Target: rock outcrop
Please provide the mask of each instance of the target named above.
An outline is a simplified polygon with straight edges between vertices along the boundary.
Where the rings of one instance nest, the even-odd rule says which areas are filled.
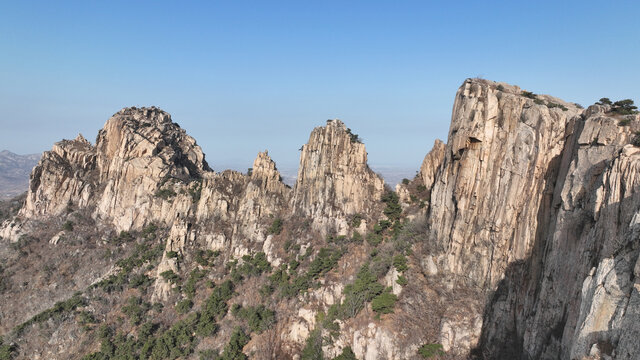
[[[95,147],[80,135],[74,140],[56,143],[52,150],[45,153],[32,174],[27,202],[20,214],[24,217],[60,215],[69,207],[83,208],[91,205],[95,207],[95,217],[108,219],[120,230],[138,229],[148,223],[166,218],[168,214],[160,212],[162,197],[156,196],[164,185],[167,195],[172,191],[166,187],[178,182],[186,183],[193,179],[198,179],[209,169],[201,150],[192,137],[171,120],[170,115],[158,108],[124,108],[110,118],[98,135]]]
[[[64,212],[68,207],[75,206],[83,207],[88,205],[97,185],[97,180],[95,175],[96,157],[95,149],[81,134],[75,140],[64,140],[55,144],[52,150],[44,153],[39,163],[34,169],[31,175],[30,185],[26,203],[19,215],[30,217],[46,215],[56,215]]]
[[[96,142],[96,156],[99,182],[104,188],[98,198],[96,214],[114,221],[118,229],[127,230],[133,228],[140,228],[151,221],[169,220],[166,212],[157,210],[162,208],[161,202],[172,193],[174,185],[178,183],[186,183],[202,177],[203,173],[210,170],[205,160],[201,148],[197,145],[195,140],[176,124],[172,122],[169,114],[154,107],[138,109],[134,108],[124,109],[109,119],[98,135]]]
[[[436,140],[414,180],[399,185],[397,198],[386,189],[383,180],[368,167],[365,145],[339,119],[314,129],[301,151],[299,172],[293,190],[283,183],[275,163],[266,151],[258,154],[248,175],[230,170],[217,173],[210,169],[198,144],[163,111],[156,108],[125,108],[108,120],[93,146],[81,136],[55,144],[33,171],[25,205],[16,218],[0,227],[0,235],[19,248],[37,240],[32,229],[45,228],[46,239],[29,251],[87,244],[108,250],[92,272],[82,271],[81,284],[97,284],[127,266],[126,262],[111,263],[112,251],[126,251],[133,232],[145,236],[135,251],[157,239],[157,257],[137,265],[137,283],[154,284],[149,292],[139,290],[140,297],[165,304],[168,314],[192,320],[215,308],[220,332],[203,334],[201,349],[222,349],[233,327],[242,321],[239,308],[266,304],[275,308],[277,325],[262,333],[256,330],[246,348],[264,358],[295,358],[315,335],[316,349],[333,358],[349,346],[360,360],[414,358],[422,344],[436,353],[442,348],[450,357],[489,359],[639,359],[640,279],[640,149],[637,145],[640,118],[614,114],[610,105],[594,105],[586,109],[547,95],[537,95],[506,84],[468,78],[456,94],[447,144]],[[211,299],[212,291],[195,289],[201,275],[213,286],[231,278],[237,287],[228,305],[220,292]],[[10,254],[14,278],[27,251],[12,251],[2,239],[0,254]],[[101,232],[85,237],[73,233],[71,219]],[[197,316],[177,313],[172,304],[199,311]],[[112,311],[94,303],[102,312],[103,322],[116,317]],[[149,228],[162,229],[162,239],[152,238]],[[231,304],[238,313],[224,317]],[[30,316],[39,307],[32,304],[28,310]],[[0,290],[5,285],[0,266]],[[69,323],[66,331],[80,333]],[[61,294],[54,287],[46,294]],[[63,348],[54,357],[65,357]],[[118,304],[119,294],[109,300]],[[16,284],[29,284],[23,277]]]
[[[640,206],[638,174],[640,170],[640,149],[628,144],[640,125],[635,118],[629,126],[622,126],[619,119],[607,113],[610,108],[596,105],[587,109],[583,115],[571,122],[553,193],[552,206],[543,212],[541,218],[547,231],[541,232],[534,251],[529,258],[508,270],[506,279],[493,299],[487,314],[482,347],[496,356],[513,356],[539,358],[599,359],[604,358],[631,359],[640,357],[640,348],[636,342],[638,331],[638,284],[636,278],[640,248],[637,241],[639,232],[638,221]]]
[[[293,194],[292,206],[294,210],[312,218],[316,227],[325,231],[333,230],[344,235],[347,227],[347,217],[351,215],[360,214],[364,216],[372,213],[384,190],[384,181],[369,168],[367,162],[367,153],[364,145],[359,141],[358,136],[352,133],[341,121],[336,119],[327,121],[326,127],[318,127],[313,130],[307,144],[303,145],[301,152],[299,169]]]
[[[538,211],[549,190],[546,183],[553,180],[554,165],[562,153],[566,124],[581,111],[574,106],[549,96],[542,99],[567,106],[567,111],[535,103],[533,99],[523,96],[518,88],[480,80],[467,80],[457,92],[444,160],[437,172],[423,167],[421,172],[427,182],[434,173],[428,221],[431,225],[431,237],[443,251],[436,257],[439,270],[445,270],[476,286],[492,289],[502,277],[508,264],[526,257],[531,250],[538,226]]]
[[[426,189],[431,190],[435,180],[435,176],[443,163],[445,157],[446,149],[446,145],[440,139],[436,139],[433,146],[432,150],[426,155],[420,168],[419,174],[422,184]]]

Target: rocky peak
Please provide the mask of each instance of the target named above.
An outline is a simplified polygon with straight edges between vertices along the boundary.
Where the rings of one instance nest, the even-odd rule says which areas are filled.
[[[90,156],[95,157],[95,150],[89,141],[83,137],[81,133],[76,138],[72,140],[65,140],[59,141],[53,145],[51,151],[59,156],[63,158],[71,157],[76,159],[71,160],[72,163],[78,163],[78,157],[90,155]]]
[[[158,189],[170,179],[186,183],[192,180],[201,178],[204,173],[210,170],[204,158],[204,154],[194,139],[176,124],[172,122],[169,114],[157,108],[138,108],[132,107],[123,109],[112,116],[98,134],[95,147],[80,134],[75,140],[64,140],[55,144],[50,152],[46,152],[32,174],[30,188],[26,205],[20,213],[25,216],[38,215],[56,215],[66,210],[69,205],[84,207],[91,205],[96,207],[96,216],[113,219],[117,228],[127,230],[132,226],[136,227],[153,220],[151,214]]]
[[[431,189],[434,181],[435,176],[444,158],[445,154],[446,145],[440,140],[436,138],[432,149],[425,157],[420,168],[419,174],[423,184],[427,189]]]
[[[565,131],[570,120],[581,112],[576,106],[546,95],[537,95],[483,79],[467,79],[456,93],[449,136],[443,161],[434,178],[429,217],[433,239],[445,249],[440,264],[455,274],[464,274],[467,279],[491,288],[499,281],[508,262],[523,258],[531,251],[537,225],[536,213],[549,192],[547,182],[554,172],[564,145]]]
[[[365,214],[373,210],[372,204],[379,200],[384,190],[384,181],[368,167],[366,148],[357,135],[352,133],[341,120],[328,120],[325,127],[316,127],[312,132],[308,142],[302,148],[298,173],[294,189],[293,200],[294,211],[298,211],[313,218],[316,225],[332,222],[335,229],[340,228],[339,224],[344,222],[346,216],[358,213]]]
[[[135,246],[155,244],[155,260],[143,263],[130,274],[145,275],[139,297],[165,303],[164,320],[181,318],[172,305],[193,301],[187,312],[205,310],[209,291],[196,278],[201,271],[213,285],[230,278],[236,287],[227,306],[266,304],[278,313],[275,327],[260,334],[253,332],[244,352],[260,354],[277,347],[281,357],[295,357],[317,327],[320,311],[329,317],[333,309],[354,311],[353,317],[339,318],[324,330],[339,331],[333,342],[322,346],[327,358],[333,358],[349,345],[359,359],[413,358],[420,347],[441,344],[447,358],[469,358],[472,347],[484,358],[639,358],[640,306],[640,148],[636,146],[640,122],[639,116],[615,114],[608,105],[594,105],[585,110],[560,99],[481,79],[467,79],[456,93],[450,132],[446,144],[437,139],[413,182],[399,185],[399,198],[406,200],[401,217],[403,228],[382,229],[385,211],[381,199],[385,183],[367,167],[367,152],[359,137],[337,119],[314,129],[302,149],[297,181],[293,190],[282,183],[275,163],[265,150],[257,155],[250,175],[230,170],[219,173],[209,171],[199,146],[166,113],[156,108],[124,108],[107,121],[94,146],[81,136],[55,144],[33,172],[27,203],[21,212],[27,225],[33,214],[47,228],[47,238],[23,229],[37,241],[19,256],[7,259],[12,286],[18,293],[0,293],[2,326],[7,329],[27,314],[14,314],[25,299],[32,315],[46,306],[28,299],[48,299],[51,306],[66,292],[53,288],[72,289],[109,277],[116,256],[133,247],[129,240],[105,241],[114,231],[139,229],[151,222],[158,226]],[[41,282],[40,259],[50,259],[48,252],[62,254],[61,265],[74,262],[74,250],[87,250],[80,282],[55,280],[35,294],[24,285]],[[50,331],[75,317],[67,316],[43,325],[50,342],[37,340],[35,348],[59,348],[59,359],[96,350],[95,333],[84,331],[72,345],[57,342],[56,338],[76,339],[77,330]],[[109,292],[89,287],[87,309],[125,333],[140,332],[109,320],[118,318],[131,288]],[[391,313],[373,318],[374,305],[358,300],[352,286],[361,274],[398,297]],[[240,318],[232,315],[219,322],[220,330],[200,343],[221,350]],[[0,236],[17,242],[20,218],[0,229]],[[271,264],[271,274],[256,276],[250,265],[259,266],[258,255]],[[320,253],[339,247],[341,254],[334,266]],[[89,238],[77,230],[104,228]],[[18,348],[29,359],[35,351],[21,344]],[[78,222],[74,231],[62,224],[67,218]],[[195,292],[182,294],[184,281],[192,284]],[[280,295],[293,290],[295,299],[271,294],[277,287]],[[32,250],[39,262],[22,263]],[[96,250],[109,249],[109,258],[94,255]],[[319,263],[332,267],[324,273],[317,273]],[[368,229],[372,230],[365,242],[357,239]],[[14,276],[29,271],[32,278]],[[155,278],[153,290],[146,277]],[[108,299],[96,307],[96,299]]]
[[[84,206],[88,204],[95,182],[94,176],[96,161],[96,149],[80,134],[73,140],[63,140],[54,144],[51,151],[44,152],[38,164],[33,170],[30,177],[30,184],[25,205],[21,210],[20,215],[28,217],[38,215],[56,215],[65,211],[73,204]]]
[[[592,105],[568,123],[562,155],[556,163],[556,176],[548,184],[547,197],[538,210],[540,221],[537,226],[536,243],[531,254],[523,262],[511,264],[505,274],[505,280],[496,292],[485,318],[482,347],[496,358],[527,356],[533,358],[608,359],[613,358],[637,359],[640,352],[637,341],[639,313],[638,280],[633,280],[640,261],[637,244],[640,182],[637,176],[640,165],[640,153],[637,147],[629,144],[640,127],[637,115],[612,115],[610,105]]]
[[[112,171],[121,172],[124,162],[131,162],[139,166],[144,164],[149,165],[158,159],[162,161],[162,165],[158,164],[153,166],[162,172],[153,175],[178,177],[184,179],[201,176],[202,172],[210,170],[204,158],[204,154],[194,139],[190,136],[177,124],[172,122],[169,114],[155,107],[147,108],[138,108],[133,107],[123,109],[111,117],[99,133],[96,143],[98,150],[98,161],[103,180],[112,177]]]
[[[267,150],[259,153],[254,161],[251,176],[251,180],[259,182],[263,188],[273,190],[282,186],[281,176],[274,161],[270,157]]]

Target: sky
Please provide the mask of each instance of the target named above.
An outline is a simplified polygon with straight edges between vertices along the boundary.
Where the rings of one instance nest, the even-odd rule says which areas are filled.
[[[75,137],[79,132],[92,141],[107,119],[123,107],[156,105],[166,111],[201,145],[211,166],[216,170],[228,168],[247,170],[258,152],[267,149],[280,168],[297,168],[299,151],[314,127],[324,125],[327,119],[339,118],[365,141],[372,167],[395,167],[417,170],[436,137],[446,141],[455,92],[467,77],[478,77],[515,84],[530,91],[554,96],[588,106],[602,97],[640,99],[640,28],[638,21],[640,2],[634,1],[344,1],[59,1],[0,1],[0,148],[23,154],[47,151],[54,142]]]

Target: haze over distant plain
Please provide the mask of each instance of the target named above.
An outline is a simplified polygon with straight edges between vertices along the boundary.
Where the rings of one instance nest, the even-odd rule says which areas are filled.
[[[306,142],[313,127],[323,125],[326,119],[340,118],[365,140],[371,166],[416,171],[435,138],[446,139],[455,90],[465,78],[478,76],[516,84],[535,93],[546,93],[588,106],[601,97],[640,99],[637,57],[640,51],[640,31],[635,20],[640,6],[634,2],[505,2],[402,2],[277,2],[189,3],[113,1],[101,4],[82,2],[49,3],[2,2],[0,10],[0,148],[23,154],[47,151],[55,141],[82,133],[91,141],[109,116],[125,106],[158,106],[172,114],[174,120],[198,140],[214,170],[230,167],[242,171],[251,166],[257,152],[267,149],[280,168],[296,169],[300,145]]]

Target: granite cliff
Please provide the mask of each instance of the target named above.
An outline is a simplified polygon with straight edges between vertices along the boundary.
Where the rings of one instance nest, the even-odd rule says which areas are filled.
[[[636,343],[640,300],[638,293],[640,214],[639,186],[640,150],[635,144],[640,124],[637,114],[623,115],[608,103],[583,108],[550,96],[533,94],[512,85],[468,78],[456,94],[447,143],[436,141],[414,179],[402,182],[393,192],[368,166],[365,145],[341,120],[328,120],[325,127],[316,127],[301,150],[299,171],[293,189],[285,184],[267,151],[258,154],[249,173],[211,171],[197,142],[158,108],[126,108],[110,117],[93,145],[82,136],[56,143],[33,170],[26,200],[19,213],[1,226],[0,329],[8,356],[33,359],[176,358],[229,359],[247,356],[259,359],[418,359],[422,358],[557,359],[639,358],[640,350]]]

